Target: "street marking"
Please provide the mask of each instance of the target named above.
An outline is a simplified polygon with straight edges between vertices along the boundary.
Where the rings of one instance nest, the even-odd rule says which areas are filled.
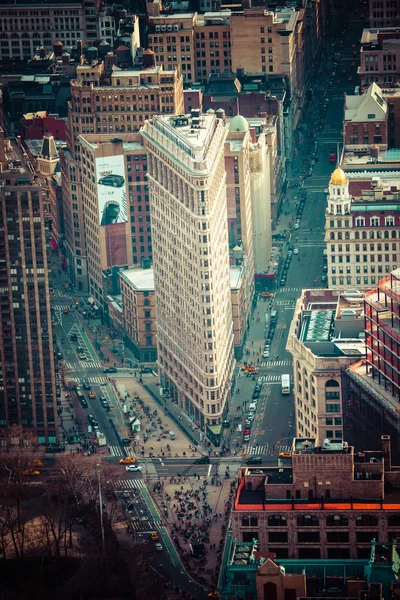
[[[115,484],[117,485],[121,485],[122,488],[134,488],[139,489],[147,487],[143,479],[121,479]]]
[[[272,456],[277,455],[281,452],[290,452],[292,449],[292,445],[287,445],[275,444],[273,450],[273,445],[268,444],[262,445],[255,445],[248,447],[246,451],[247,451],[248,455],[252,456],[257,455],[267,455]]]
[[[264,366],[268,368],[279,366],[292,366],[292,361],[290,360],[279,360],[275,361],[263,361],[260,366]]]
[[[64,363],[67,368],[73,370],[83,370],[92,369],[90,368],[96,369],[103,368],[103,366],[100,362],[96,361],[89,361],[85,360],[87,361],[81,361],[78,363],[73,363],[66,361]],[[105,378],[103,376],[101,379],[101,383],[104,383]]]
[[[122,450],[119,446],[108,446],[109,449],[112,456],[124,456],[124,452]]]

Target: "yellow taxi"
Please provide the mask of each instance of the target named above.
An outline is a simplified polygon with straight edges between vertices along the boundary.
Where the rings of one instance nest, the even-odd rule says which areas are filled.
[[[150,532],[150,539],[153,541],[158,541],[159,539],[159,538],[156,532]]]
[[[40,475],[40,471],[36,470],[29,469],[25,471],[24,472],[23,474],[27,476],[38,476]]]
[[[128,465],[131,464],[135,464],[137,460],[131,457],[127,457],[119,460],[120,464]]]
[[[69,313],[69,308],[68,306],[64,306],[63,311],[63,313]]]
[[[96,393],[92,390],[88,392],[88,397],[91,398],[91,399],[96,398]]]
[[[287,452],[283,451],[281,453],[280,451],[278,456],[282,458],[290,458],[292,457],[292,453],[291,452]]]
[[[35,467],[41,467],[43,466],[43,462],[41,460],[37,459],[36,459],[32,461],[32,465]]]

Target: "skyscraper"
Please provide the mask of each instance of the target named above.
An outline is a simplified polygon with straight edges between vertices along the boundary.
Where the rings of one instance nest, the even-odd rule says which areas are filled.
[[[153,258],[156,298],[159,366],[162,385],[200,427],[220,424],[231,388],[234,365],[227,215],[224,157],[224,144],[227,133],[224,123],[213,114],[201,115],[193,110],[191,116],[157,116],[146,122],[142,132],[148,152],[148,162],[151,222],[153,242]]]
[[[3,183],[0,187],[0,437],[2,428],[17,424],[36,435],[40,443],[58,443],[58,421],[56,409],[56,389],[46,249],[45,222],[45,212],[42,197],[42,188],[27,178],[20,178],[13,181],[10,173],[3,172],[1,176]]]

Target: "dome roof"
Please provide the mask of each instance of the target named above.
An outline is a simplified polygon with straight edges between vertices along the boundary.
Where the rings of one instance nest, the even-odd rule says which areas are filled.
[[[345,174],[343,170],[339,167],[337,167],[333,173],[331,179],[331,183],[334,185],[343,185],[347,183],[346,175]]]
[[[231,132],[246,132],[249,130],[249,126],[247,121],[244,117],[240,115],[236,115],[232,120],[230,123],[229,130]]]

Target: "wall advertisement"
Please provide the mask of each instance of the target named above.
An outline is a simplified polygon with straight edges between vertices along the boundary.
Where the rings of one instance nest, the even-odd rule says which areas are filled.
[[[124,157],[122,154],[117,156],[101,157],[95,159],[97,189],[100,225],[105,226],[116,223],[127,223],[127,197],[125,176]]]

